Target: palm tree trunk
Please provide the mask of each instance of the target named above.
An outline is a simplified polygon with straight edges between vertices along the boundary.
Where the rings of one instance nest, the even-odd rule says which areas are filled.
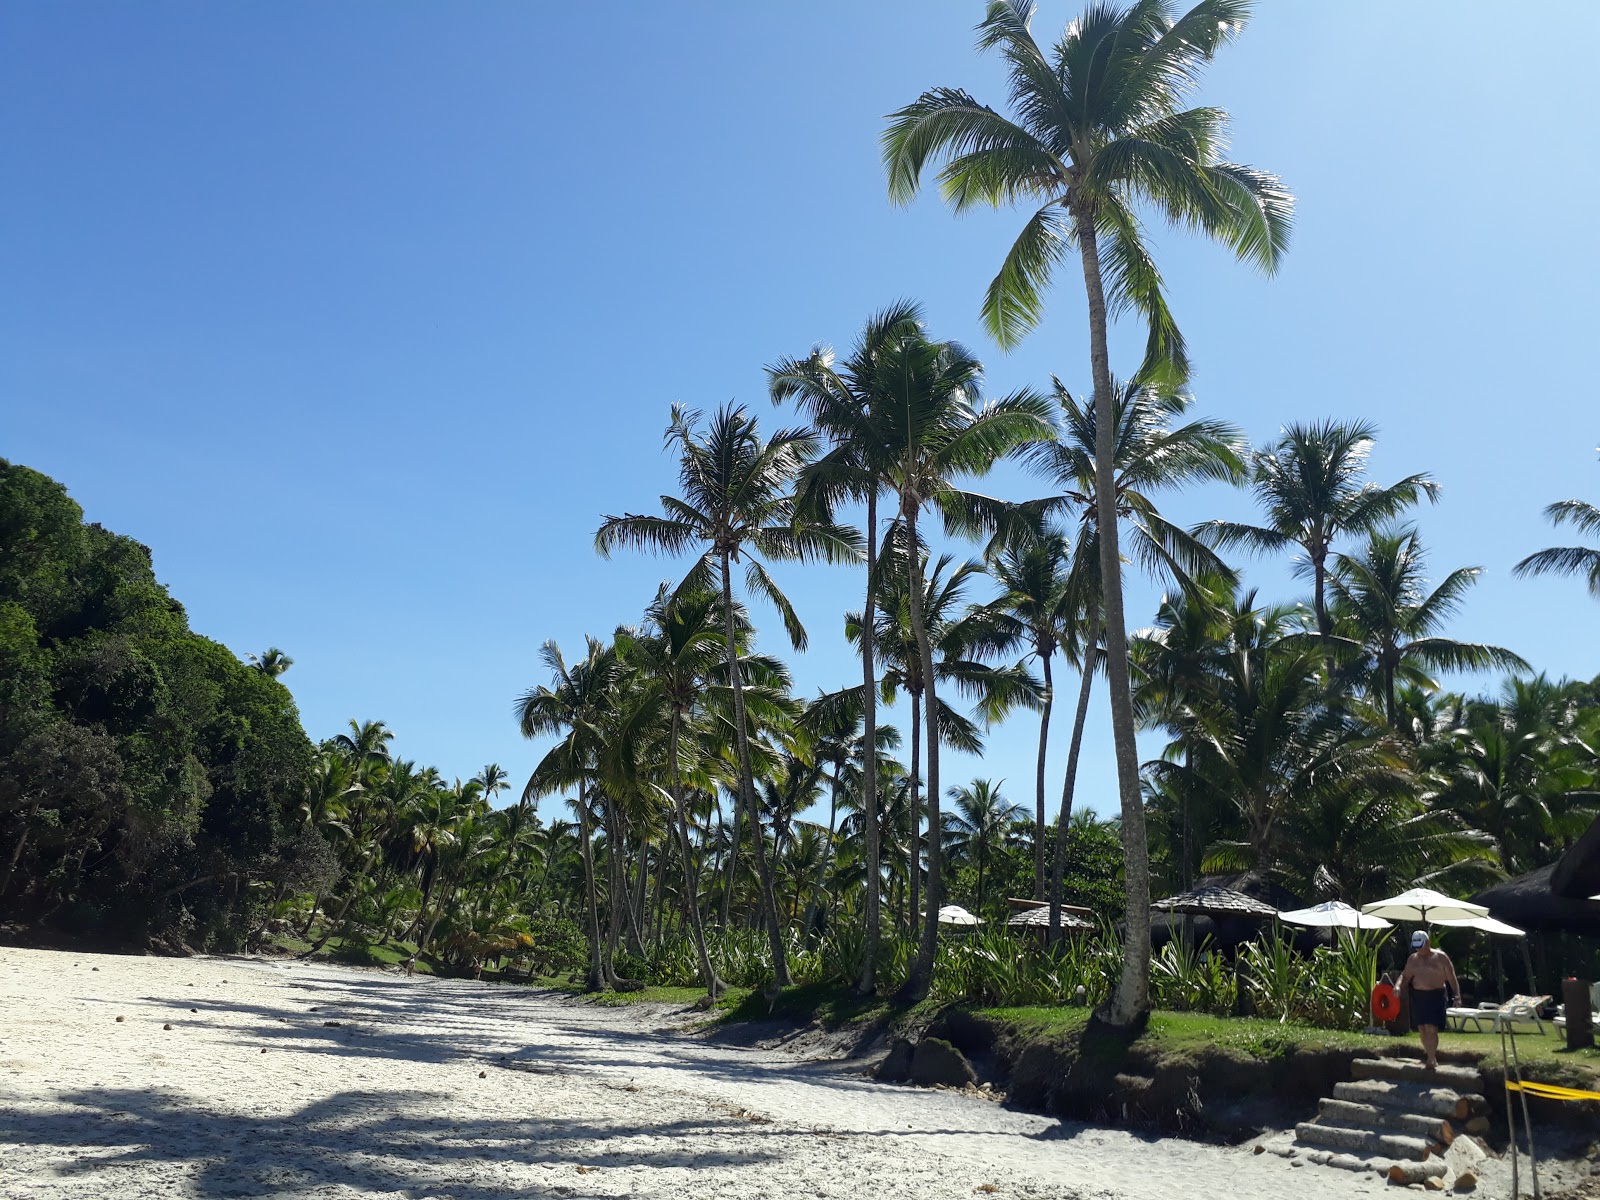
[[[922,864],[919,791],[920,783],[920,755],[922,723],[920,692],[913,691],[911,701],[911,769],[908,787],[907,899],[906,923],[909,930],[915,931],[919,905],[921,868]]]
[[[687,817],[683,800],[678,751],[678,741],[680,734],[680,714],[675,705],[672,714],[668,745],[669,768],[672,782],[672,794],[684,874],[684,890],[691,926],[691,931],[700,967],[701,979],[712,997],[720,995],[725,986],[717,974],[709,956],[699,905],[698,873],[694,865]]]
[[[1126,932],[1121,978],[1102,1015],[1115,1026],[1130,1026],[1149,1011],[1150,925],[1149,864],[1129,672],[1129,661],[1121,575],[1115,470],[1116,429],[1107,337],[1107,314],[1094,222],[1088,211],[1080,206],[1074,213],[1088,301],[1096,435],[1095,455],[1096,503],[1109,692],[1125,861]]]
[[[1074,718],[1057,827],[1050,886],[1050,920],[1047,938],[1052,945],[1060,937],[1065,867],[1076,780],[1084,731],[1092,693],[1094,660],[1100,637],[1097,608],[1091,617],[1085,649],[1080,689]]]
[[[915,963],[903,991],[904,998],[921,1001],[930,989],[938,938],[938,910],[943,901],[938,710],[931,643],[928,637],[923,610],[924,595],[917,532],[917,509],[912,505],[905,513],[906,530],[908,594],[911,623],[921,663],[926,697],[924,719],[927,754],[928,836],[926,889],[924,899],[925,914]],[[915,905],[911,909],[911,920],[916,921]]]
[[[735,710],[735,732],[739,763],[739,784],[748,816],[760,888],[762,906],[773,964],[774,982],[779,988],[793,985],[787,963],[772,874],[767,858],[759,806],[753,783],[745,701],[739,664],[733,615],[730,558],[728,551],[723,550],[720,555],[723,612],[726,653]]]
[[[1046,775],[1048,738],[1053,705],[1053,691],[1050,649],[1041,646],[1039,651],[1044,687],[1036,767],[1036,798],[1034,864],[1035,869],[1034,900],[1044,900],[1046,893]]]
[[[581,854],[583,864],[586,899],[585,930],[589,946],[589,961],[586,974],[585,991],[602,991],[604,982],[601,965],[602,952],[598,913],[597,884],[586,790],[586,785],[580,780],[577,809],[579,818]]]
[[[743,803],[740,789],[735,789],[734,806],[730,830],[726,829],[728,852],[721,903],[720,927],[725,930],[729,925],[731,914],[731,904],[737,873],[738,852],[741,840]],[[722,806],[719,794],[717,805],[719,825],[722,819]]]
[[[862,800],[866,886],[864,913],[864,939],[862,972],[857,986],[860,993],[870,995],[876,991],[876,970],[881,934],[881,847],[879,835],[876,773],[877,687],[874,638],[877,517],[877,496],[875,486],[867,496],[866,565],[867,579],[861,638],[864,692],[864,721]]]
[[[842,765],[835,761],[830,792],[830,811],[827,839],[823,847],[816,876],[810,893],[802,927],[802,935],[808,935],[815,922],[819,899],[825,887],[828,868],[830,864],[833,850],[840,789],[839,774]]]

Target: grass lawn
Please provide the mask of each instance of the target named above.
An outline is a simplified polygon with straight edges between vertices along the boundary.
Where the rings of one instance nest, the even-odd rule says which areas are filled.
[[[1161,1011],[1152,1014],[1147,1030],[1140,1038],[1153,1049],[1175,1053],[1210,1047],[1230,1048],[1261,1058],[1281,1056],[1301,1047],[1384,1051],[1410,1039],[1334,1030],[1258,1018],[1238,1018]],[[1517,1032],[1518,1056],[1530,1078],[1593,1089],[1600,1085],[1600,1048],[1567,1050],[1561,1033],[1547,1022],[1545,1034]],[[1049,1007],[1045,1008],[996,1008],[977,1010],[978,1015],[1046,1036],[1075,1033],[1088,1021],[1089,1009],[1081,1007]],[[1477,1053],[1490,1067],[1499,1065],[1502,1045],[1497,1034],[1442,1033],[1441,1050]]]

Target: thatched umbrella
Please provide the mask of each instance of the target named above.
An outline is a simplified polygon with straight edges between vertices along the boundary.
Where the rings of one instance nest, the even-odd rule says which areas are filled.
[[[1222,917],[1273,918],[1278,916],[1278,909],[1241,892],[1217,885],[1206,885],[1178,895],[1153,902],[1151,909],[1180,914]]]
[[[1007,924],[1009,928],[1049,929],[1050,904],[1046,903],[1039,906],[1018,912],[1008,919]],[[1094,923],[1077,913],[1068,911],[1064,905],[1060,918],[1060,928],[1065,931],[1093,931],[1096,927]]]

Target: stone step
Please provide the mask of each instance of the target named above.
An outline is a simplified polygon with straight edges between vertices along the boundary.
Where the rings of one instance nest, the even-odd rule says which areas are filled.
[[[1352,1073],[1357,1080],[1379,1080],[1402,1081],[1447,1087],[1465,1091],[1478,1091],[1482,1085],[1481,1072],[1471,1068],[1443,1065],[1430,1070],[1419,1061],[1395,1058],[1353,1060]]]
[[[1383,1133],[1334,1125],[1325,1125],[1313,1122],[1296,1125],[1296,1135],[1299,1142],[1356,1154],[1385,1156],[1389,1158],[1419,1161],[1428,1158],[1434,1144],[1423,1138],[1397,1133]]]
[[[1330,1125],[1386,1131],[1393,1130],[1447,1145],[1453,1140],[1454,1131],[1447,1119],[1384,1106],[1324,1098],[1319,1105],[1319,1122]]]
[[[1370,1079],[1335,1084],[1333,1091],[1334,1099],[1461,1121],[1487,1110],[1487,1103],[1481,1095],[1473,1093],[1463,1094],[1450,1088],[1436,1087],[1404,1081]]]

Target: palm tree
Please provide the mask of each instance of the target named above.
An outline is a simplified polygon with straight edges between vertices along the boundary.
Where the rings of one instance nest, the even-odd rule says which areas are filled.
[[[1123,308],[1136,309],[1148,325],[1147,369],[1182,378],[1186,355],[1136,212],[1141,204],[1225,244],[1238,255],[1268,271],[1276,268],[1287,241],[1293,199],[1274,176],[1219,160],[1226,116],[1216,107],[1180,108],[1186,92],[1223,42],[1238,34],[1249,12],[1245,0],[1205,0],[1175,19],[1166,0],[1141,0],[1125,10],[1097,4],[1070,25],[1048,56],[1028,30],[1033,8],[1026,0],[993,0],[979,28],[979,50],[999,49],[1007,64],[1015,119],[1009,119],[957,88],[935,88],[893,115],[883,141],[890,197],[909,202],[930,159],[943,158],[942,190],[954,209],[1028,201],[1038,204],[989,287],[981,310],[986,327],[1002,346],[1016,345],[1041,318],[1045,285],[1076,242],[1087,300],[1095,406],[1105,411],[1113,401],[1107,330],[1110,315]],[[1130,1024],[1149,1007],[1148,866],[1113,497],[1114,423],[1102,420],[1096,451],[1106,657],[1127,864],[1128,930],[1122,978],[1106,1014],[1114,1024]]]
[[[1557,684],[1542,676],[1507,681],[1498,700],[1455,703],[1457,722],[1420,750],[1439,786],[1439,801],[1492,839],[1503,870],[1513,877],[1554,861],[1592,822],[1600,807],[1600,756],[1595,753],[1594,728],[1585,729],[1570,685]]]
[[[885,703],[893,703],[902,689],[910,695],[912,739],[907,810],[907,915],[912,924],[918,919],[923,842],[920,825],[923,806],[920,797],[922,734],[936,730],[942,745],[976,755],[983,747],[977,724],[932,694],[910,616],[914,603],[920,604],[925,627],[936,654],[933,678],[973,701],[987,725],[997,722],[1016,707],[1038,707],[1040,685],[1021,666],[994,667],[978,659],[998,649],[1005,635],[997,635],[992,612],[965,604],[966,587],[985,572],[977,561],[955,565],[951,555],[942,555],[929,571],[926,551],[918,555],[921,600],[914,600],[908,584],[903,553],[891,548],[904,528],[897,523],[886,538],[881,559],[885,564],[879,586],[876,643],[881,647],[884,669],[881,691]],[[853,640],[860,638],[861,614],[848,614],[846,633]],[[930,816],[929,831],[940,828],[935,818]],[[937,710],[929,721],[925,716],[930,707]]]
[[[1520,561],[1512,571],[1519,576],[1535,576],[1547,574],[1576,575],[1586,577],[1590,595],[1600,599],[1600,549],[1578,546],[1548,548],[1537,552]],[[1546,518],[1554,525],[1571,525],[1583,534],[1600,535],[1600,506],[1576,498],[1552,503],[1544,510]]]
[[[1201,542],[1161,515],[1152,494],[1158,487],[1181,487],[1200,481],[1238,482],[1243,476],[1243,437],[1232,425],[1212,419],[1184,420],[1193,398],[1183,390],[1137,378],[1126,383],[1112,380],[1110,410],[1113,416],[1113,506],[1119,523],[1126,523],[1130,555],[1147,569],[1192,592],[1192,577],[1209,576],[1231,581],[1232,572]],[[1059,408],[1057,439],[1031,449],[1030,460],[1061,492],[1041,502],[1046,512],[1070,517],[1077,527],[1072,562],[1066,571],[1074,607],[1081,611],[1074,637],[1061,648],[1080,670],[1080,685],[1064,778],[1051,883],[1051,938],[1058,936],[1063,877],[1082,740],[1096,670],[1105,668],[1106,624],[1101,606],[1104,593],[1098,488],[1099,406],[1085,405],[1056,379],[1053,390]],[[1148,911],[1129,906],[1129,917],[1138,939]]]
[[[260,655],[252,654],[248,655],[251,668],[270,678],[278,678],[293,665],[294,660],[278,648],[272,647]]]
[[[509,787],[507,772],[496,763],[491,763],[486,765],[472,781],[477,787],[484,800],[491,805],[495,795]]]
[[[1042,677],[1040,724],[1035,772],[1034,857],[1034,899],[1046,898],[1046,858],[1047,834],[1046,797],[1047,749],[1054,697],[1051,659],[1063,645],[1070,645],[1077,636],[1080,614],[1067,567],[1071,557],[1066,534],[1052,529],[1042,537],[1015,544],[989,557],[987,571],[1002,589],[1002,594],[988,604],[1002,646],[1028,645],[1030,656],[1038,660]]]
[[[717,597],[704,591],[673,594],[662,588],[648,614],[651,633],[618,640],[626,659],[638,668],[660,694],[668,709],[667,770],[686,888],[685,900],[704,984],[713,997],[725,988],[709,955],[700,909],[699,880],[691,845],[683,763],[686,730],[692,732],[702,719],[713,689],[727,691],[725,628]],[[707,785],[714,782],[696,762],[691,764],[697,784]],[[750,623],[741,609],[735,623],[741,634],[748,637]],[[739,676],[744,682],[751,664],[742,662]]]
[[[1296,547],[1305,556],[1301,567],[1311,574],[1316,625],[1325,645],[1331,674],[1333,619],[1326,601],[1333,543],[1343,534],[1364,535],[1376,530],[1424,498],[1437,501],[1438,485],[1425,474],[1413,474],[1387,487],[1365,480],[1366,465],[1377,432],[1371,423],[1328,420],[1316,424],[1290,424],[1270,448],[1252,456],[1251,485],[1267,519],[1263,526],[1217,520],[1199,528],[1198,533],[1220,548],[1241,546],[1261,552]]]
[[[757,558],[840,561],[860,556],[860,535],[823,518],[808,519],[796,507],[793,490],[799,471],[817,452],[816,436],[806,430],[782,430],[764,443],[754,420],[742,406],[726,405],[715,414],[705,435],[699,431],[700,414],[675,406],[665,443],[678,450],[681,497],[661,496],[665,516],[607,516],[596,535],[596,549],[606,557],[619,545],[675,554],[696,546],[706,547],[684,584],[702,588],[720,574],[727,663],[733,693],[740,799],[748,813],[777,985],[788,986],[790,981],[770,865],[767,861],[751,765],[747,717],[735,635],[731,563],[746,559],[746,588],[765,597],[779,611],[794,648],[803,650],[807,637],[796,612]]]
[[[982,366],[955,342],[931,342],[921,336],[906,336],[886,348],[878,361],[884,404],[875,429],[886,437],[887,485],[896,498],[898,531],[906,580],[921,578],[919,519],[926,508],[938,510],[948,533],[995,533],[1014,519],[1015,507],[956,486],[961,477],[985,475],[999,460],[1052,435],[1046,400],[1025,390],[980,405]],[[926,687],[927,791],[930,829],[940,829],[939,721],[933,641],[925,619],[922,587],[908,588],[908,615]],[[942,901],[941,849],[936,836],[928,841],[926,913],[918,953],[902,992],[907,999],[923,997],[929,986],[938,939],[937,909]]]
[[[827,511],[842,499],[864,502],[866,574],[864,614],[874,614],[877,577],[878,505],[893,463],[891,439],[882,427],[886,379],[879,366],[885,351],[897,341],[922,334],[921,308],[904,301],[870,317],[847,358],[838,363],[830,348],[818,346],[804,359],[782,359],[767,368],[772,401],[795,400],[822,434],[833,443],[831,451],[805,469],[802,486],[811,507]],[[865,864],[864,948],[862,974],[856,987],[864,995],[874,994],[881,933],[881,848],[879,838],[876,755],[877,687],[873,620],[868,619],[861,636],[863,728],[862,804]]]
[[[539,685],[525,692],[517,701],[516,710],[523,737],[531,739],[565,731],[565,736],[537,765],[522,793],[527,802],[560,789],[576,787],[579,793],[572,804],[579,818],[579,841],[583,859],[586,901],[585,930],[589,946],[586,990],[597,991],[613,981],[607,978],[598,920],[598,902],[589,793],[599,752],[599,732],[603,715],[610,706],[622,669],[612,648],[591,637],[586,639],[586,656],[569,667],[555,641],[545,642],[540,656],[553,675],[553,685]]]
[[[1026,815],[1025,808],[1007,800],[998,790],[1004,781],[995,782],[987,779],[974,779],[969,785],[950,788],[949,795],[956,808],[949,822],[950,845],[953,855],[973,861],[976,868],[976,905],[981,913],[986,907],[985,874],[990,855],[1012,824]]]
[[[1427,591],[1423,576],[1425,557],[1416,529],[1372,531],[1361,554],[1341,555],[1329,580],[1335,597],[1336,626],[1361,647],[1363,663],[1372,671],[1369,691],[1382,701],[1386,722],[1393,728],[1399,724],[1396,702],[1396,681],[1436,688],[1427,671],[1500,669],[1529,670],[1528,664],[1515,653],[1498,646],[1463,642],[1438,634],[1446,619],[1458,610],[1469,587],[1475,583],[1482,569],[1470,566],[1452,571],[1434,590]]]

